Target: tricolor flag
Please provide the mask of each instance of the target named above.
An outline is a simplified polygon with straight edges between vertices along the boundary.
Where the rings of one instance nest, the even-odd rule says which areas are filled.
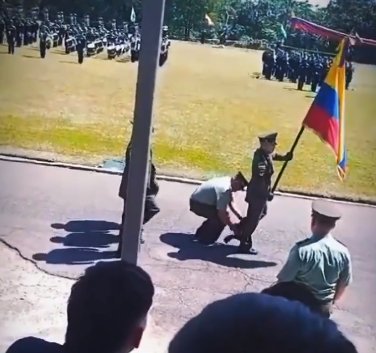
[[[205,20],[206,20],[208,25],[210,26],[214,26],[214,22],[212,20],[207,13],[206,15],[205,13]]]
[[[341,42],[337,56],[336,56],[324,82],[321,87],[304,120],[303,125],[311,129],[326,143],[333,149],[337,159],[337,167],[340,178],[343,180],[345,176],[347,168],[347,156],[345,144],[345,88],[346,76],[345,57],[348,45],[348,38],[344,38]]]
[[[130,18],[130,21],[134,23],[135,21],[136,23],[136,14],[134,9],[133,6],[132,6]]]

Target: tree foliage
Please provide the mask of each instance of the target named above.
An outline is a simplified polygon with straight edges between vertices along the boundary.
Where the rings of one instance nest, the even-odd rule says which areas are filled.
[[[169,25],[171,33],[176,36],[187,39],[193,36],[198,36],[202,31],[206,31],[207,36],[220,37],[225,32],[228,39],[237,40],[246,37],[256,39],[266,39],[270,41],[275,41],[284,37],[281,28],[285,29],[288,34],[286,44],[312,49],[313,43],[321,43],[320,50],[330,45],[324,40],[295,32],[289,28],[289,19],[292,14],[347,33],[353,32],[368,38],[376,38],[376,2],[372,0],[331,0],[326,8],[315,7],[307,0],[166,0],[165,19],[165,24]],[[95,18],[99,16],[109,19],[116,18],[122,22],[129,20],[132,7],[133,6],[137,15],[137,20],[141,21],[141,0],[0,0],[12,5],[22,5],[27,8],[37,5],[41,8],[48,7],[53,17],[55,11],[63,10],[67,16],[71,12],[75,12],[79,15],[88,14]],[[215,27],[209,27],[205,20],[206,13],[213,20]]]

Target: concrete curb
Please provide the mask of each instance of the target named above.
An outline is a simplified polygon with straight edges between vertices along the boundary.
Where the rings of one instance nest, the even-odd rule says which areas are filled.
[[[122,172],[110,169],[99,167],[70,163],[65,163],[47,159],[39,158],[34,158],[12,154],[0,153],[0,161],[16,162],[21,163],[28,163],[30,164],[47,166],[63,168],[75,170],[87,171],[115,175],[122,175]],[[158,175],[156,179],[160,180],[194,185],[199,185],[204,181],[200,180],[174,176],[162,175]],[[328,198],[300,193],[291,193],[278,191],[274,193],[279,196],[312,200],[320,198],[324,200]],[[329,200],[344,204],[376,208],[376,202],[375,204],[364,202],[357,202],[339,198],[331,198]]]

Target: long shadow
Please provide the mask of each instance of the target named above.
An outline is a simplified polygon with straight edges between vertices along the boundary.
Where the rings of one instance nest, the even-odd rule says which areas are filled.
[[[64,249],[57,249],[53,250],[48,253],[37,253],[32,256],[34,260],[39,261],[43,261],[49,264],[59,264],[76,265],[91,264],[96,261],[101,260],[110,259],[114,259],[115,255],[115,251],[99,251],[98,249],[88,248],[68,248]]]
[[[62,60],[60,60],[59,63],[72,64],[76,64],[74,65],[78,64],[76,65],[80,64],[77,62]]]
[[[66,231],[68,234],[64,236],[55,236],[49,239],[52,243],[61,244],[66,248],[55,249],[47,253],[38,253],[33,255],[33,259],[37,261],[43,261],[49,264],[66,264],[70,265],[83,264],[90,264],[98,260],[114,259],[115,255],[115,251],[103,251],[103,249],[108,249],[110,245],[118,242],[118,236],[109,232],[119,230],[119,224],[101,220],[73,220],[64,224],[60,223],[54,223],[50,225],[53,229]]]
[[[205,246],[195,241],[192,234],[176,233],[165,233],[160,236],[160,241],[177,249],[179,251],[167,253],[169,257],[182,261],[191,260],[199,260],[211,262],[220,265],[228,267],[249,269],[256,268],[276,266],[278,263],[259,260],[251,260],[249,255],[235,255],[236,251],[236,247],[235,246],[220,244],[215,244],[211,246]]]
[[[28,55],[24,54],[21,56],[29,59],[42,59],[40,57],[36,56]]]
[[[63,229],[68,232],[87,232],[100,231],[119,230],[119,224],[114,222],[110,222],[102,220],[74,220],[68,222],[64,224],[60,223],[54,223],[50,225],[54,229]]]
[[[283,89],[290,91],[296,91],[305,92],[309,92],[313,93],[312,92],[310,89],[306,89],[298,90],[298,88],[290,87],[285,87],[287,86],[283,87]]]
[[[71,233],[65,236],[66,237],[61,237],[57,236],[50,238],[50,241],[54,243],[61,244],[67,247],[77,247],[100,248],[107,248],[111,244],[118,243],[118,236],[113,234],[108,233],[108,231],[104,232],[100,231],[95,232],[94,230],[90,232],[80,233]]]

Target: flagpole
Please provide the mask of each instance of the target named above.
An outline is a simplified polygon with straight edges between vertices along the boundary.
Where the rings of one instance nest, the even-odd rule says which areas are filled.
[[[287,160],[286,160],[283,165],[276,179],[272,188],[272,193],[274,193],[282,177],[287,166],[289,161]],[[302,135],[305,129],[305,127],[303,124],[302,126],[296,137],[294,142],[290,150],[290,152],[292,155],[296,147],[299,142]]]

